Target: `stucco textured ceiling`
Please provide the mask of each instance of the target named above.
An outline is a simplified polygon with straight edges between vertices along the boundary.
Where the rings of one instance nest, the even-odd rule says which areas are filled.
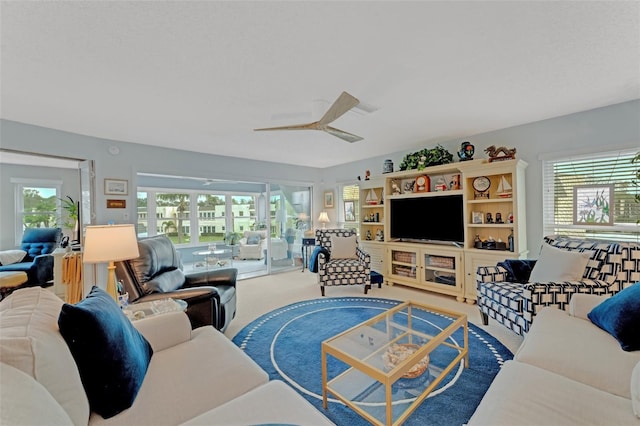
[[[640,98],[640,3],[636,1],[401,2],[143,1],[47,1],[1,2],[1,99],[1,118],[103,138],[223,155],[319,167],[325,167],[404,150],[410,151],[454,139],[631,100]],[[254,128],[303,123],[318,119],[343,90],[377,111],[364,115],[348,113],[333,123],[334,127],[362,136],[364,140],[351,144],[321,131],[253,132]]]

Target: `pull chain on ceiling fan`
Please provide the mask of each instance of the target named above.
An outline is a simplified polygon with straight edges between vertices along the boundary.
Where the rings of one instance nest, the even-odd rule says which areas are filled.
[[[332,135],[351,143],[364,139],[361,137],[330,126],[328,125],[343,115],[348,111],[360,103],[359,100],[346,92],[342,93],[326,112],[320,120],[311,123],[295,125],[284,126],[265,128],[253,129],[256,131],[291,130],[317,130],[324,131]]]

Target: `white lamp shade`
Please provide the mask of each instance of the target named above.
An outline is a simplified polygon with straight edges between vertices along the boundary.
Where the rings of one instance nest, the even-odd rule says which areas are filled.
[[[321,223],[325,224],[330,222],[327,212],[323,211],[324,212],[321,212],[319,217],[318,220]]]
[[[83,251],[83,261],[86,263],[103,263],[119,261],[135,258],[139,256],[136,232],[133,224],[125,224],[121,225],[87,226],[85,236]]]

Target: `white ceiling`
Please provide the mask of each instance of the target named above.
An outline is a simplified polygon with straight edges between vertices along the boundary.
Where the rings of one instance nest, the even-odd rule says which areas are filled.
[[[66,1],[1,2],[1,118],[103,138],[224,155],[320,167],[324,167],[405,150],[409,152],[443,141],[471,135],[640,98],[640,3],[619,1],[407,2],[278,2]],[[254,132],[253,128],[302,123],[318,119],[343,90],[378,110],[368,115],[348,113],[333,123],[334,127],[362,136],[365,140],[352,144],[320,131]]]

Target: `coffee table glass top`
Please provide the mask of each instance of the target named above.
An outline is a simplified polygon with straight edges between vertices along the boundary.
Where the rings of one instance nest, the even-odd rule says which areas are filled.
[[[466,315],[410,301],[399,305],[330,339],[325,340],[322,345],[323,379],[323,398],[327,391],[336,396],[368,420],[376,424],[400,424],[454,368],[468,366],[468,332]],[[339,361],[330,358],[327,363],[327,354]]]

